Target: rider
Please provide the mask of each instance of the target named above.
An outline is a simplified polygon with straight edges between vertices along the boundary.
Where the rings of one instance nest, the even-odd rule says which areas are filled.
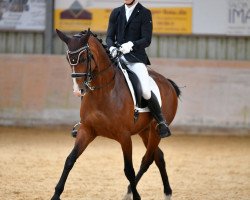
[[[130,70],[132,70],[138,77],[140,81],[142,89],[142,95],[145,100],[147,100],[149,109],[150,109],[151,113],[156,120],[158,125],[159,134],[161,138],[167,137],[171,135],[169,128],[163,115],[158,101],[154,93],[150,89],[150,81],[148,71],[146,65],[150,65],[150,62],[145,52],[145,48],[149,46],[151,42],[153,25],[152,24],[152,19],[150,10],[141,5],[137,0],[124,0],[124,4],[120,7],[114,9],[110,15],[106,41],[112,56],[115,57],[117,56],[117,50],[116,43],[121,45],[120,51],[124,54],[121,58]]]

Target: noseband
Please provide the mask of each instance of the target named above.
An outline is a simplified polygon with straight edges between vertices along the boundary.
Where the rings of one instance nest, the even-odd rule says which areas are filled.
[[[94,75],[91,69],[91,60],[93,60],[96,66],[97,66],[96,62],[90,49],[88,44],[85,45],[85,46],[74,51],[67,50],[67,56],[69,63],[72,67],[73,68],[73,72],[71,73],[71,77],[74,78],[82,78],[86,77],[86,81],[85,79],[84,84],[88,89],[93,91],[93,90],[102,88],[111,84],[114,79],[115,75],[115,74],[110,82],[104,85],[100,86],[91,86],[90,84],[93,78],[102,73],[108,69],[112,66],[112,63],[106,68],[98,73]],[[75,70],[75,66],[76,66],[81,63],[85,63],[83,62],[87,62],[87,72],[83,73],[76,73]],[[81,55],[86,51],[87,53],[87,58],[82,60],[80,59]],[[71,57],[74,55],[75,55],[73,58]]]

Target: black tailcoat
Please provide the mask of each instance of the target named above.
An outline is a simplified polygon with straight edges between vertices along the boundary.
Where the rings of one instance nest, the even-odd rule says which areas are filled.
[[[151,42],[153,25],[152,24],[152,20],[151,11],[144,7],[139,3],[138,3],[134,9],[128,21],[126,20],[125,5],[114,9],[110,15],[108,28],[106,42],[109,47],[116,46],[116,42],[120,45],[129,41],[133,42],[134,46],[133,45],[133,50],[130,55],[130,53],[124,55],[126,59],[130,62],[142,62],[145,64],[151,64],[146,53],[145,48],[149,46]]]

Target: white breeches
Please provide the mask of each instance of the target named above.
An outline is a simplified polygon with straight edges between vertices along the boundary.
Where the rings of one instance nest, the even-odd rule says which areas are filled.
[[[142,95],[145,100],[147,100],[151,98],[150,78],[148,72],[146,65],[143,63],[132,63],[126,60],[124,56],[123,56],[120,58],[124,61],[128,68],[136,74],[141,84],[142,91]]]

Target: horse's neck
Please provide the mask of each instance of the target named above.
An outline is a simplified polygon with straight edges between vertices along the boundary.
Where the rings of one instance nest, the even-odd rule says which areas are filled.
[[[94,58],[94,63],[92,64],[96,65],[96,69],[94,71],[95,75],[96,73],[96,77],[93,81],[93,84],[100,85],[105,85],[110,81],[111,81],[114,75],[115,71],[112,65],[114,65],[113,64],[110,59],[101,43],[95,38],[91,38],[91,45],[93,45],[93,49],[92,50]]]
[[[112,70],[114,70],[115,74],[115,76],[111,84],[108,86],[90,92],[86,94],[81,102],[81,109],[80,113],[81,117],[82,120],[89,119],[90,116],[95,116],[96,118],[105,116],[109,117],[106,119],[109,119],[110,115],[113,115],[111,113],[128,111],[127,110],[126,108],[130,108],[133,109],[133,102],[132,97],[129,93],[128,87],[126,84],[124,76],[119,68],[112,66]],[[131,101],[128,100],[131,99]]]
[[[128,90],[128,88],[124,79],[125,79],[121,71],[116,67],[114,63],[112,63],[104,48],[100,42],[95,38],[91,37],[90,40],[90,44],[92,47],[92,52],[97,66],[95,72],[96,76],[91,83],[92,86],[102,87],[101,89],[93,90],[95,91],[91,92],[92,100],[97,102],[98,104],[99,99],[104,99],[108,101],[114,101],[114,99],[117,99],[117,101],[122,100],[127,98],[123,96],[125,95],[129,95]]]
[[[131,95],[129,93],[128,87],[125,81],[124,75],[122,73],[118,68],[112,66],[112,70],[114,70],[115,74],[115,76],[110,85],[106,86],[102,87],[104,88],[94,90],[88,93],[86,93],[82,102],[82,109],[86,111],[86,108],[92,110],[90,111],[97,110],[104,110],[109,115],[111,110],[118,110],[124,105],[121,105],[125,102],[129,103],[129,99],[131,96],[131,101],[133,104]],[[94,85],[97,86],[99,85]]]

